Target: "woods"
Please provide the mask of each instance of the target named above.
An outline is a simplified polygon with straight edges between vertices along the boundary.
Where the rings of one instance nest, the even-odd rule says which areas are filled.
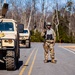
[[[44,22],[49,22],[47,21],[51,22],[53,27],[56,32],[57,36],[57,41],[58,43],[61,39],[63,43],[64,42],[75,42],[75,1],[73,0],[69,0],[65,1],[67,0],[62,1],[54,0],[53,1],[49,0],[8,0],[5,2],[9,3],[9,10],[6,16],[6,18],[11,18],[15,19],[18,23],[20,23],[24,24],[24,27],[29,27],[30,30],[35,30],[35,29],[39,32],[38,35],[44,28]],[[0,8],[1,10],[1,6],[3,5],[3,0],[0,0]]]

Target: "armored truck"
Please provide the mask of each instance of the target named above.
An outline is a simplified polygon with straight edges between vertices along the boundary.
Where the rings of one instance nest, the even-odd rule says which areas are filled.
[[[19,33],[20,38],[19,36],[20,43],[20,47],[24,47],[29,48],[31,47],[30,36],[30,32],[28,28],[25,28],[22,33]]]
[[[17,25],[15,20],[11,19],[9,19],[1,18],[0,21],[0,61],[1,63],[5,63],[7,71],[8,70],[15,70],[17,67],[20,55],[19,44],[19,38],[18,25]]]
[[[30,48],[31,47],[30,36],[30,32],[28,28],[24,28],[24,24],[18,24],[19,34],[19,43],[20,47]]]

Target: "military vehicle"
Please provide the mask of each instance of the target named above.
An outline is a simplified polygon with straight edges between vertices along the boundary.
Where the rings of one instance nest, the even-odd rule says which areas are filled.
[[[30,38],[30,32],[28,28],[24,28],[24,25],[23,24],[19,24],[19,34],[20,38],[19,36],[19,41],[20,45],[19,43],[20,47],[24,47],[29,48],[31,47]]]
[[[0,17],[0,63],[5,63],[7,71],[8,70],[15,70],[17,67],[20,55],[19,46],[19,37],[18,26],[15,20],[11,19],[6,19],[5,16],[8,9],[8,5],[6,2],[3,6],[2,11],[2,17]]]

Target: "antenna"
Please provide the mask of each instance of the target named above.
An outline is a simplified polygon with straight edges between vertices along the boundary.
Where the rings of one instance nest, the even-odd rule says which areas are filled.
[[[2,9],[2,15],[4,18],[8,10],[8,4],[6,3],[4,3]]]

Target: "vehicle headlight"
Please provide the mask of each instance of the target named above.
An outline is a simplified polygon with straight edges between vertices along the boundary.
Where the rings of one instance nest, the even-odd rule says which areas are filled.
[[[23,38],[27,39],[30,37],[26,36]]]
[[[4,42],[8,43],[12,43],[14,41],[10,39],[8,40],[4,40]]]
[[[14,40],[10,39],[6,40],[2,40],[2,46],[14,46]]]
[[[25,37],[20,36],[20,39],[23,39]]]
[[[20,36],[20,40],[24,40],[30,38],[27,36]]]

